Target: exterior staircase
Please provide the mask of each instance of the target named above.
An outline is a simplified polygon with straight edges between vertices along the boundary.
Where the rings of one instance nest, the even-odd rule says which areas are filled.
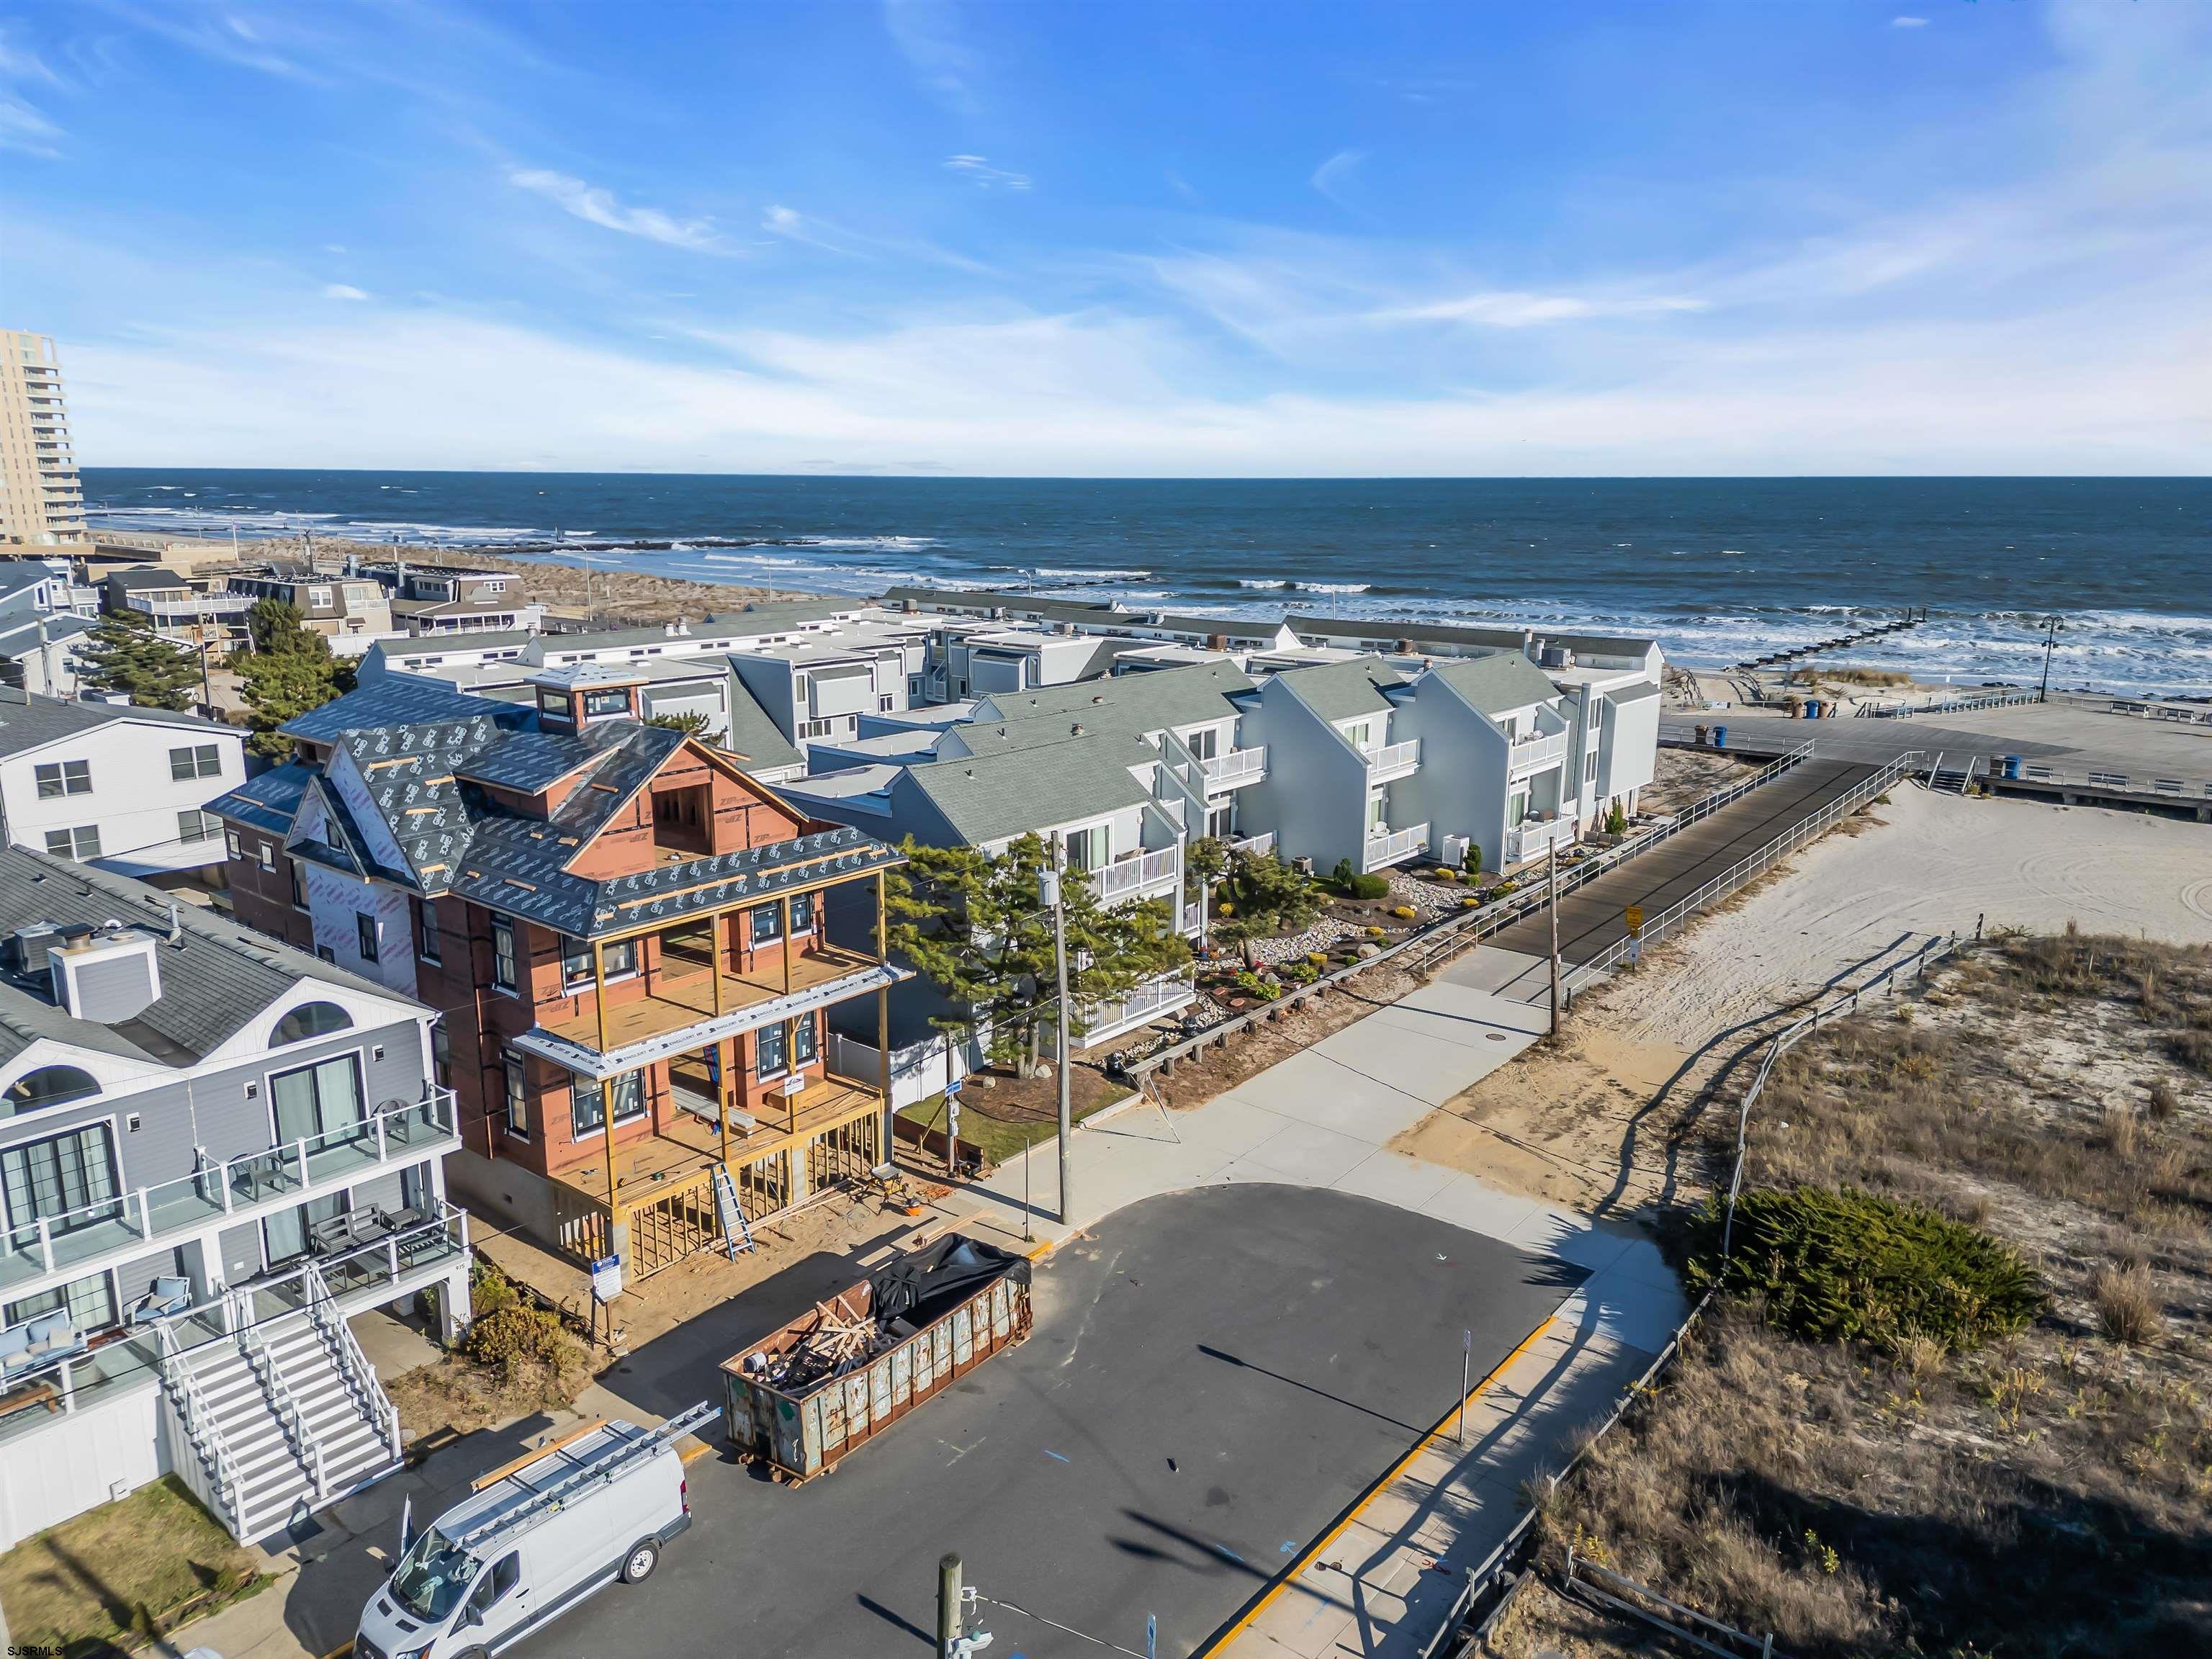
[[[304,1273],[307,1306],[240,1325],[235,1334],[183,1349],[164,1340],[162,1371],[165,1395],[191,1459],[180,1471],[202,1502],[241,1540],[260,1540],[284,1527],[300,1509],[316,1510],[398,1468],[400,1451],[397,1414],[313,1266]]]
[[[1963,795],[1969,793],[1973,781],[1982,766],[1981,757],[1971,755],[1959,757],[1947,764],[1945,757],[1940,753],[1930,765],[1926,779],[1926,786],[1930,791]]]

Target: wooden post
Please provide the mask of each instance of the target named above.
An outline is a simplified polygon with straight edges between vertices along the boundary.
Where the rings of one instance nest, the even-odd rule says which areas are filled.
[[[720,1131],[720,1156],[725,1167],[729,1164],[730,1149],[729,1145],[730,1114],[735,1083],[736,1044],[734,1039],[718,1039],[715,1045],[720,1076],[716,1087],[717,1115]]]
[[[712,994],[712,1006],[714,1017],[719,1018],[725,1013],[725,999],[722,970],[725,915],[718,913],[710,919],[710,968],[713,980]]]
[[[878,1026],[881,1102],[879,1164],[895,1163],[894,1109],[892,1097],[893,1069],[889,1043],[888,985],[878,989]],[[876,915],[875,951],[879,963],[888,962],[885,874],[878,868],[873,878]],[[951,1035],[946,1034],[948,1073],[951,1061]]]
[[[601,1079],[603,1144],[608,1188],[608,1252],[623,1259],[627,1270],[629,1249],[628,1229],[620,1207],[614,1132],[614,1113],[607,1079]],[[595,1001],[599,1052],[603,1056],[608,1049],[603,943],[595,939],[592,945]]]
[[[793,959],[794,943],[791,924],[788,895],[772,900],[779,908],[780,933],[781,936],[783,961],[783,993],[787,999],[793,990]]]

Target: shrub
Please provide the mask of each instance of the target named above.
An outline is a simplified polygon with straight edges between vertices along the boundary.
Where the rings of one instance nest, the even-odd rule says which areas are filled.
[[[2160,1312],[2145,1265],[2130,1261],[2098,1269],[2093,1276],[2090,1288],[2102,1333],[2114,1343],[2132,1346],[2144,1343],[2157,1331]]]
[[[1318,969],[1326,966],[1328,958],[1325,951],[1316,951],[1306,953],[1305,960]]]
[[[1331,878],[1339,887],[1348,886],[1353,878],[1355,873],[1349,858],[1339,860],[1331,873]]]
[[[1413,907],[1407,905],[1400,905],[1393,908],[1390,913],[1394,917],[1409,921],[1416,919],[1418,913]]]
[[[2047,1302],[2038,1276],[2011,1248],[1979,1230],[1920,1206],[1899,1203],[1857,1190],[1800,1187],[1793,1190],[1753,1189],[1738,1201],[1733,1255],[1723,1263],[1717,1254],[1725,1208],[1717,1198],[1708,1200],[1700,1215],[1702,1249],[1690,1267],[1692,1281],[1760,1298],[1770,1322],[1815,1340],[1861,1340],[1894,1355],[1916,1334],[1959,1352],[2026,1325]]]
[[[1278,971],[1282,978],[1292,983],[1304,985],[1311,982],[1319,976],[1321,970],[1312,961],[1304,958],[1281,964]]]
[[[1371,900],[1385,896],[1390,889],[1387,878],[1375,874],[1355,874],[1348,872],[1338,878],[1339,890],[1352,898],[1361,900]]]
[[[2175,1060],[2199,1073],[2212,1076],[2212,1032],[2201,1030],[2182,1030],[2166,1032],[2166,1040],[2169,1053]]]
[[[1239,972],[1234,982],[1240,990],[1265,1000],[1274,1000],[1282,994],[1282,988],[1279,983],[1264,977],[1251,970],[1248,969]]]
[[[1619,836],[1625,834],[1628,826],[1627,816],[1620,801],[1617,798],[1611,803],[1605,822],[1605,829],[1607,835]]]
[[[2148,1090],[2148,1107],[2153,1119],[2163,1121],[2174,1115],[2179,1109],[2179,1097],[2171,1085],[2162,1079],[2153,1082]]]
[[[559,1372],[574,1358],[575,1346],[556,1316],[547,1310],[526,1306],[513,1302],[474,1321],[464,1345],[468,1357],[480,1364],[499,1367],[511,1376],[527,1364],[542,1364]]]
[[[1384,930],[1378,927],[1370,926],[1364,929],[1364,937],[1373,939],[1379,939],[1385,937]]]
[[[499,1269],[489,1262],[478,1261],[472,1269],[471,1288],[471,1316],[474,1321],[514,1305],[519,1301],[519,1293]]]
[[[1448,866],[1440,866],[1435,872],[1436,878],[1448,884],[1456,884],[1460,878],[1460,872]]]

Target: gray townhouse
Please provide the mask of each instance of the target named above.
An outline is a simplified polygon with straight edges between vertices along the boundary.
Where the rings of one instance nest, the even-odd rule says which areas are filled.
[[[398,1421],[348,1321],[429,1293],[444,1339],[457,1338],[469,1313],[466,1220],[447,1203],[441,1160],[458,1145],[452,1095],[434,1077],[430,1011],[405,997],[129,878],[19,848],[0,848],[0,1547],[172,1473],[241,1540],[260,1539],[398,1467]]]

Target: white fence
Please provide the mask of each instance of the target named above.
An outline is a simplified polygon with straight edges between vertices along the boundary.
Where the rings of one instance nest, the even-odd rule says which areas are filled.
[[[1171,848],[1113,862],[1092,872],[1102,902],[1131,896],[1180,879],[1179,849]]]
[[[1364,871],[1371,872],[1382,866],[1404,858],[1425,848],[1429,838],[1429,825],[1425,823],[1366,840],[1364,851]]]

